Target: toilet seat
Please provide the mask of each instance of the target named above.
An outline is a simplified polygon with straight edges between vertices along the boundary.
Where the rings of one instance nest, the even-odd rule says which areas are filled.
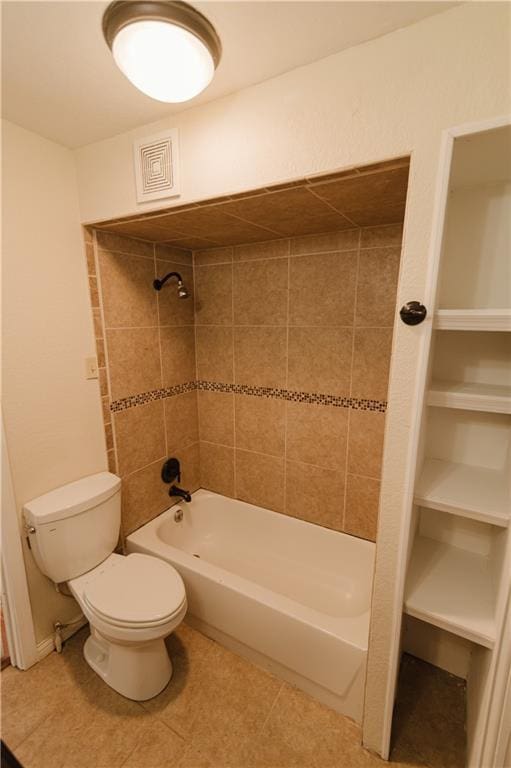
[[[106,569],[85,585],[82,598],[89,611],[111,626],[129,629],[142,629],[165,625],[181,612],[186,605],[186,595],[184,585],[180,575],[171,565],[155,557],[136,553],[116,559],[115,566]]]

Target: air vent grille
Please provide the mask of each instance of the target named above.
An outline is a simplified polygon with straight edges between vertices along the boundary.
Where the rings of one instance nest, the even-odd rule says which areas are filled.
[[[142,202],[179,195],[178,174],[178,149],[177,130],[172,130],[158,135],[145,138],[134,142],[134,155],[137,201]]]

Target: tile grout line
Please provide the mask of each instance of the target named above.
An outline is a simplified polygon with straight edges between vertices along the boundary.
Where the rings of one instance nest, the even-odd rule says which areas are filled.
[[[287,239],[287,292],[286,315],[286,371],[285,388],[288,392],[289,382],[289,342],[290,320],[290,281],[291,249],[291,238]],[[287,510],[287,448],[288,426],[288,401],[284,399],[284,489],[284,514]]]
[[[272,714],[278,700],[285,686],[285,682],[282,682],[277,692],[274,700],[265,719],[264,720],[259,732],[260,736],[263,732]]]
[[[158,344],[160,368],[160,380],[162,389],[164,388],[163,381],[163,363],[160,318],[160,309],[159,305],[160,299],[160,292],[156,290],[156,299],[158,339]],[[163,425],[165,448],[165,456],[168,457],[168,445],[167,426],[166,413],[165,400],[163,397]],[[157,279],[156,256],[156,243],[153,243],[153,270],[154,278]]]
[[[232,338],[232,373],[233,383],[236,383],[236,366],[235,353],[234,324],[234,299],[235,291],[234,268],[234,247],[231,245],[231,256],[232,260],[231,265],[231,319],[232,324],[231,328]],[[233,418],[233,472],[234,498],[238,499],[237,474],[236,467],[237,447],[236,424],[236,395],[233,391],[232,396]]]
[[[355,345],[356,323],[357,310],[358,290],[360,262],[360,250],[362,234],[362,230],[360,228],[357,255],[357,263],[355,279],[354,307],[353,312],[353,320],[352,343],[350,369],[350,398],[353,398],[353,370]],[[347,498],[348,484],[349,449],[350,433],[351,413],[349,408],[348,413],[346,440],[346,454],[344,472],[344,490],[343,509],[342,530],[345,531],[346,527]]]
[[[193,309],[193,316],[194,322],[193,326],[194,330],[194,351],[195,373],[195,383],[198,379],[198,346],[197,333],[196,312],[196,298],[197,294],[196,289],[196,252],[192,250],[192,272],[193,294],[193,300],[194,304]],[[199,455],[199,483],[202,487],[201,472],[201,429],[200,406],[200,397],[198,388],[195,386],[196,396],[197,422]]]

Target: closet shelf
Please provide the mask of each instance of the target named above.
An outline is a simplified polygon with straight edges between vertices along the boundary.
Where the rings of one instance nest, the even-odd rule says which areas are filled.
[[[445,381],[433,381],[427,396],[427,404],[432,406],[454,408],[507,414],[511,413],[511,386]]]
[[[415,540],[410,562],[405,593],[405,613],[489,648],[493,647],[495,640],[495,596],[487,558],[419,535]]]
[[[511,331],[511,309],[440,309],[435,314],[434,327],[439,330],[482,331]]]
[[[505,527],[509,526],[511,501],[506,473],[480,467],[455,463],[436,459],[425,459],[413,499],[415,504],[498,526]]]

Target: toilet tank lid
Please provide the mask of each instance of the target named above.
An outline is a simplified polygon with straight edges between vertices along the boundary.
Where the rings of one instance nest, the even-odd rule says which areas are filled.
[[[120,489],[121,481],[116,475],[108,472],[101,472],[78,480],[55,489],[26,503],[23,510],[27,523],[35,526],[61,520],[78,514],[94,507],[111,497]]]

